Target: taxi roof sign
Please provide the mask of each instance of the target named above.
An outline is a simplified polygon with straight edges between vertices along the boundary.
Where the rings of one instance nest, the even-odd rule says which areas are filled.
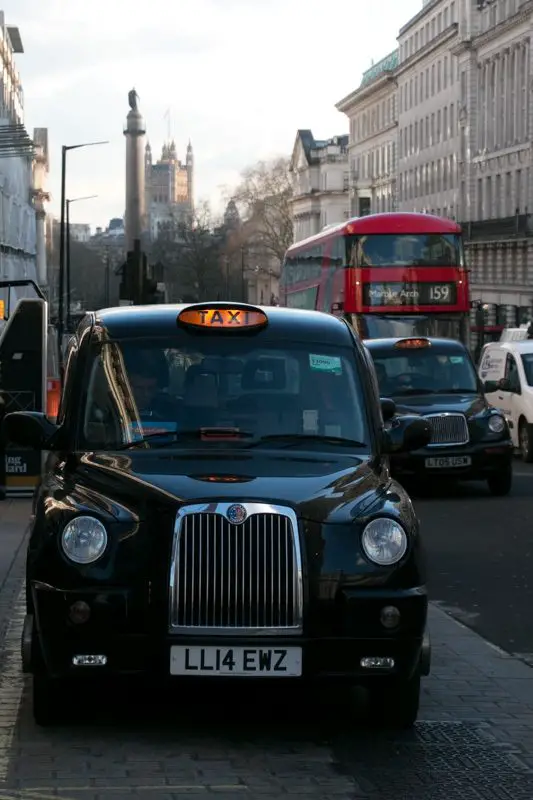
[[[413,349],[418,349],[432,346],[431,343],[427,338],[406,338],[398,341],[394,346],[398,348]]]
[[[237,304],[233,307],[225,304],[203,304],[198,306],[191,306],[181,311],[177,318],[178,323],[194,328],[206,330],[230,330],[257,329],[268,324],[268,316],[261,310],[252,306]]]

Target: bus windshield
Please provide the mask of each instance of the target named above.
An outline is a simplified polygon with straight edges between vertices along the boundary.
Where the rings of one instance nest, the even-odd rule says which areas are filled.
[[[456,234],[388,234],[384,233],[348,237],[348,263],[353,267],[389,267],[393,266],[416,267],[427,267],[464,266],[463,250],[461,237]]]

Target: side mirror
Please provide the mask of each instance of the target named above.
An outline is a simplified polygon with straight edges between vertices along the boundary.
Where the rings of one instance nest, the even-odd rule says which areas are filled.
[[[384,433],[384,449],[387,454],[394,454],[408,452],[417,450],[426,446],[430,443],[432,436],[432,429],[430,423],[425,419],[421,417],[412,415],[404,415],[396,418],[391,426]]]
[[[396,412],[396,405],[395,401],[389,398],[384,397],[380,398],[380,402],[383,419],[386,422],[391,420],[395,416]]]
[[[58,430],[57,426],[47,419],[45,414],[38,412],[14,412],[6,415],[2,421],[1,438],[4,445],[11,444],[36,450],[45,450]]]
[[[501,378],[497,383],[497,389],[501,391],[511,391],[511,382],[509,379],[505,378]]]
[[[492,393],[496,392],[500,386],[498,381],[489,380],[482,383],[482,389],[485,394]]]

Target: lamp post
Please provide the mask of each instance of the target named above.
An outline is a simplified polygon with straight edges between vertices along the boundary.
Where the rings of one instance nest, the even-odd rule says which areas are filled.
[[[64,304],[65,282],[65,222],[66,200],[66,157],[68,151],[81,148],[106,144],[109,141],[97,141],[84,143],[73,145],[63,145],[62,150],[61,173],[61,205],[60,228],[59,280],[58,313],[58,332],[59,360],[62,364],[62,341],[64,329]]]
[[[66,285],[66,327],[67,333],[70,332],[71,317],[70,313],[71,289],[71,252],[70,247],[71,243],[70,220],[70,207],[71,203],[97,198],[98,195],[92,195],[68,199],[66,199]]]

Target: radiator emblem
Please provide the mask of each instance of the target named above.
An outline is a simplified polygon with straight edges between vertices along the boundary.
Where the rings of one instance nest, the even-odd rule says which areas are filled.
[[[236,525],[242,524],[247,518],[247,513],[245,508],[240,504],[233,504],[227,509],[226,516],[229,522]]]

